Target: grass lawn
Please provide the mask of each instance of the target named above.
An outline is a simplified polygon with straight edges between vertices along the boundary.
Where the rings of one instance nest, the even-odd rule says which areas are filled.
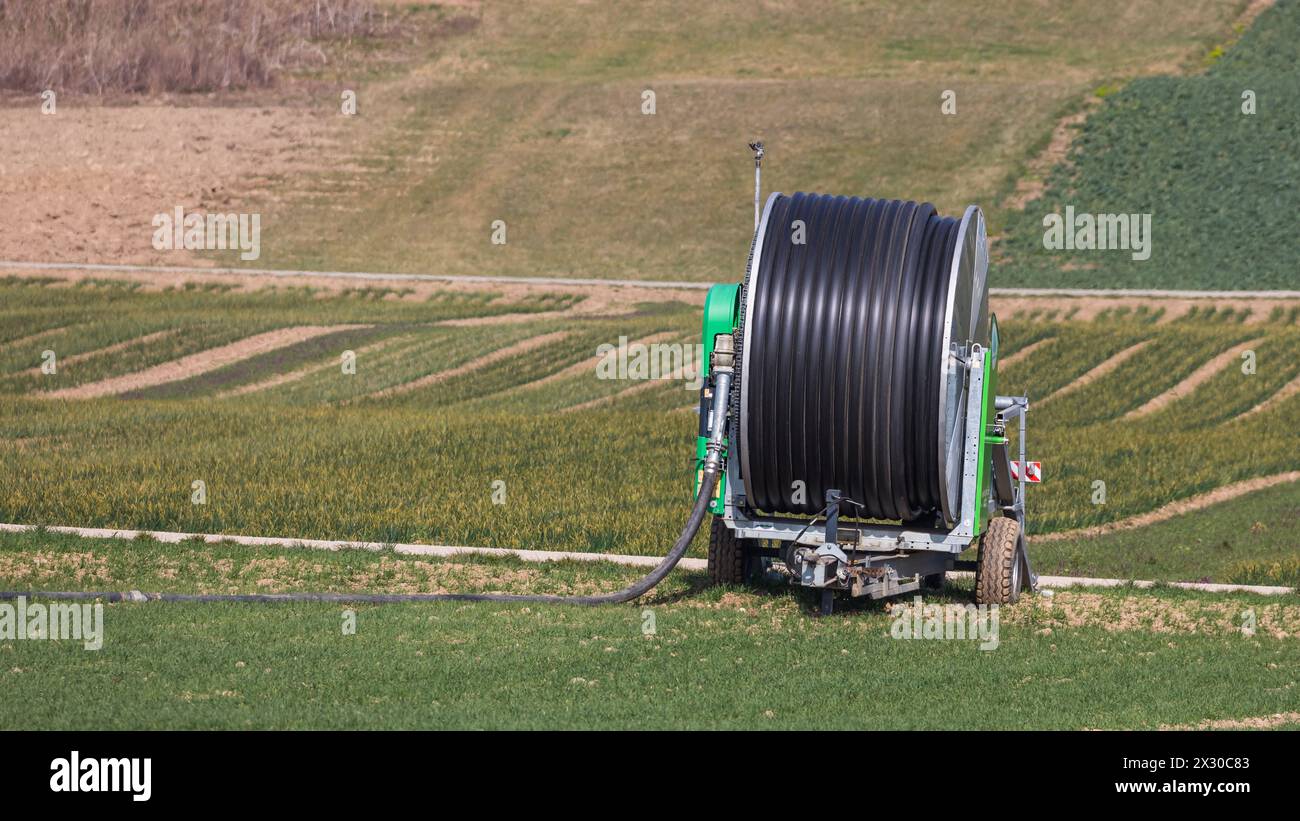
[[[1033,542],[1032,551],[1036,572],[1053,575],[1087,575],[1136,579],[1148,578],[1300,586],[1300,553],[1296,547],[1300,531],[1300,487],[1290,484],[1259,491],[1229,502],[1138,529],[1073,540]]]
[[[1100,87],[1193,63],[1227,37],[1245,2],[1163,0],[1135,5],[1121,0],[1051,6],[1020,0],[981,10],[955,0],[913,5],[876,1],[754,5],[734,0],[722,3],[576,4],[548,0],[522,6],[484,3],[477,23],[454,37],[434,39],[400,78],[355,82],[360,113],[339,120],[331,171],[279,180],[249,209],[263,214],[263,255],[254,267],[719,281],[737,280],[750,239],[752,172],[745,141],[762,136],[770,146],[764,187],[933,201],[947,214],[976,201],[989,210],[995,233],[1005,214],[999,203],[1048,139],[1057,120]],[[508,226],[505,245],[490,241],[496,219]],[[956,115],[940,111],[946,90],[956,93]],[[646,91],[654,94],[654,114],[643,112]]]
[[[632,605],[589,609],[532,605],[442,603],[355,607],[356,633],[344,635],[342,605],[114,605],[104,608],[104,648],[87,652],[78,642],[0,641],[0,728],[93,728],[1135,728],[1268,715],[1295,709],[1294,687],[1300,672],[1300,607],[1294,598],[1188,595],[1179,591],[1063,592],[1002,609],[998,648],[984,652],[971,640],[897,640],[890,636],[894,616],[880,603],[847,604],[828,620],[811,617],[812,602],[786,589],[705,589],[702,574],[677,572],[648,598]],[[0,535],[0,585],[8,589],[94,587],[194,590],[446,589],[609,589],[637,575],[636,571],[586,563],[535,565],[475,558],[432,562],[385,554],[100,541],[44,534]],[[1254,637],[1240,633],[1241,614],[1253,607],[1259,626]],[[970,592],[954,586],[932,601],[965,603]]]
[[[1050,174],[1043,196],[1009,218],[999,250],[1006,258],[995,274],[995,284],[1012,282],[1031,286],[1131,288],[1295,289],[1297,254],[1292,215],[1300,205],[1300,109],[1300,75],[1293,69],[1300,56],[1300,4],[1283,0],[1262,13],[1236,45],[1207,54],[1208,69],[1185,76],[1143,77],[1108,97],[1082,127],[1067,159]],[[1125,251],[1072,252],[1044,249],[1042,220],[1047,213],[1064,213],[1068,205],[1077,213],[1149,214],[1153,225],[1149,259],[1135,260]]]

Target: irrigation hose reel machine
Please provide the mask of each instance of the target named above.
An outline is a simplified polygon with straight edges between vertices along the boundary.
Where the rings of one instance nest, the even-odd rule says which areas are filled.
[[[740,583],[756,568],[778,559],[794,582],[821,590],[821,613],[830,614],[836,590],[879,599],[939,582],[950,568],[975,570],[978,603],[1015,602],[1023,585],[1036,586],[1025,549],[1024,518],[1026,397],[997,396],[998,329],[987,307],[987,257],[983,216],[973,205],[958,219],[940,216],[930,204],[808,194],[772,194],[760,214],[762,144],[755,142],[755,230],[745,282],[711,286],[706,298],[702,330],[706,366],[696,458],[696,498],[683,529],[660,563],[647,575],[614,592],[580,595],[473,593],[348,593],[204,594],[91,591],[56,592],[0,591],[0,600],[39,595],[67,600],[214,602],[326,601],[331,602],[498,601],[595,606],[633,601],[658,585],[683,557],[711,512],[708,568],[713,581]],[[1018,426],[1021,471],[1009,459],[1007,428]],[[957,559],[972,544],[979,548],[975,562]]]
[[[756,180],[756,226],[744,283],[712,285],[705,300],[702,338],[709,370],[701,392],[696,492],[711,450],[723,449],[725,471],[714,485],[708,563],[714,582],[740,584],[777,559],[792,582],[821,591],[821,612],[830,613],[836,590],[877,599],[941,584],[947,570],[974,570],[976,603],[1014,603],[1023,587],[1036,587],[1025,542],[1025,429],[1027,397],[997,395],[998,326],[988,307],[986,229],[981,209],[970,205],[960,218],[940,216],[929,203],[798,193],[771,193],[760,212]],[[1019,460],[1013,464],[1007,430],[1013,423],[1018,430]],[[959,555],[974,545],[977,559],[963,562]],[[757,181],[762,144],[753,144]]]

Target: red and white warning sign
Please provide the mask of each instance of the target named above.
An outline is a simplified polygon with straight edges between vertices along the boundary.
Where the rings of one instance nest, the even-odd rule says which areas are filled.
[[[1026,469],[1024,477],[1027,482],[1036,483],[1041,483],[1042,479],[1041,462],[1035,461],[1028,461],[1025,463]],[[1019,479],[1021,475],[1020,462],[1015,460],[1010,461],[1012,478]]]

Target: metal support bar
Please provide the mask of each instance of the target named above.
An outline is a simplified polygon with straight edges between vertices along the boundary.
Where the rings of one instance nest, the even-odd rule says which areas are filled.
[[[836,489],[828,489],[825,494],[826,510],[826,522],[824,532],[824,542],[830,544],[837,544],[839,540],[838,528],[839,508],[842,497],[841,492]]]
[[[1028,402],[1027,397],[1020,407],[1018,431],[1019,449],[1019,459],[1021,467],[1018,477],[1019,490],[1018,488],[1017,508],[1021,515],[1021,532],[1024,533],[1025,489],[1025,476],[1027,472],[1026,459],[1026,433]]]
[[[757,233],[760,224],[761,208],[761,164],[764,154],[764,145],[761,140],[757,140],[749,143],[749,147],[754,154],[755,170],[755,178],[754,213],[755,217],[754,224],[754,229]]]
[[[980,443],[984,435],[982,415],[983,411],[984,358],[982,347],[977,344],[972,346],[967,364],[969,377],[967,386],[965,430],[963,453],[962,486],[960,505],[961,516],[952,533],[969,540],[974,538],[976,506],[984,503],[984,499],[977,499],[978,475],[984,466],[979,464]]]

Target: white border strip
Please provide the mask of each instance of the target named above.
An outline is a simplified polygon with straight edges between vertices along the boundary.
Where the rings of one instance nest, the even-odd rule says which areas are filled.
[[[394,273],[212,267],[150,266],[98,263],[60,263],[0,260],[0,270],[82,270],[86,271],[261,276],[285,278],[332,278],[385,281],[420,281],[549,285],[627,287],[678,290],[707,290],[713,283],[699,282],[556,277],[528,277],[497,275],[410,274]],[[1101,297],[1211,299],[1300,299],[1300,291],[1288,290],[1233,291],[1229,290],[1090,289],[994,287],[989,289],[990,295],[1008,297]]]
[[[1281,586],[1191,582],[1159,582],[1151,580],[1129,580],[1109,578],[1059,576],[1047,576],[1039,575],[1038,580],[1040,588],[1059,589],[1076,587],[1105,588],[1130,587],[1138,589],[1149,589],[1162,586],[1205,592],[1221,593],[1244,592],[1265,595],[1284,595],[1297,592],[1296,588]],[[971,578],[974,574],[968,571],[949,571],[948,576],[959,578]]]
[[[187,540],[201,540],[208,544],[226,542],[249,546],[341,550],[356,549],[372,551],[391,550],[399,554],[444,557],[466,554],[506,556],[534,562],[571,560],[586,561],[606,561],[622,565],[656,567],[664,557],[478,547],[350,541],[185,533],[179,532],[125,530],[60,526],[45,527],[49,532],[93,538],[132,540],[144,535],[165,543],[177,543]],[[40,530],[40,526],[0,523],[0,532],[29,532]],[[677,566],[694,570],[707,570],[707,560],[683,558]]]
[[[1201,299],[1300,299],[1300,291],[1288,290],[1172,290],[1150,289],[1096,289],[999,287],[989,289],[991,295],[1012,297],[1021,296],[1029,297],[1046,296],[1081,297],[1135,297]]]
[[[58,526],[44,527],[49,532],[92,538],[107,538],[133,540],[143,535],[165,543],[177,543],[187,540],[201,540],[209,544],[226,542],[249,546],[336,550],[356,549],[374,551],[392,550],[398,554],[444,557],[466,554],[507,556],[533,562],[572,560],[583,561],[604,561],[626,566],[655,567],[663,558],[653,556],[435,545],[245,536]],[[1220,593],[1242,592],[1266,595],[1283,595],[1297,592],[1296,588],[1283,586],[1181,582],[1059,576],[1038,576],[1042,588],[1098,587],[1109,588],[1130,586],[1139,590],[1165,586],[1197,591]],[[43,529],[35,525],[0,523],[0,532],[24,533]],[[703,559],[683,558],[677,566],[691,570],[707,570],[707,561]],[[966,571],[950,571],[949,576],[964,578],[974,575]]]
[[[0,260],[0,269],[29,270],[75,270],[113,272],[261,276],[285,278],[332,278],[387,281],[421,281],[583,286],[605,286],[681,290],[708,290],[714,283],[671,281],[547,277],[530,277],[495,275],[409,274],[391,273],[209,267],[144,266],[116,264],[66,263],[49,263]]]

